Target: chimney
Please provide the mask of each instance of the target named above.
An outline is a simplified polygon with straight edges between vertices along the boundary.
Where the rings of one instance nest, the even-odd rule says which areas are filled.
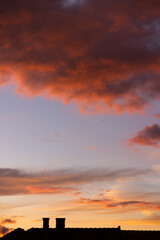
[[[56,229],[60,229],[61,230],[65,228],[65,218],[56,218]]]
[[[43,229],[48,229],[49,227],[49,220],[51,219],[47,218],[43,218]]]

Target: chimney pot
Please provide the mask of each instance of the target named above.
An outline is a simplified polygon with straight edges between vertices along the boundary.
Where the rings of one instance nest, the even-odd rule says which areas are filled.
[[[61,229],[61,230],[65,228],[65,218],[56,218],[56,229]]]
[[[43,227],[44,229],[48,229],[49,227],[49,220],[51,219],[47,218],[43,218]]]

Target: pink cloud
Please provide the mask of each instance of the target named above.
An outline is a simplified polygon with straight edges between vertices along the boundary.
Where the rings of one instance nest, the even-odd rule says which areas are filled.
[[[1,3],[0,42],[0,84],[3,85],[11,81],[16,84],[18,93],[29,96],[42,95],[68,103],[76,102],[81,112],[107,112],[142,111],[152,100],[160,98],[160,72],[159,68],[160,60],[159,56],[160,51],[158,26],[160,22],[160,3],[155,0],[130,1],[124,0],[123,3],[117,0],[113,1],[91,0],[93,1],[71,1],[56,0],[14,1],[6,0]]]
[[[154,117],[158,119],[160,119],[160,114],[159,113],[155,113],[157,114],[154,114]]]
[[[0,183],[1,181],[0,190],[0,196],[12,195],[27,194],[65,194],[69,193],[72,194],[76,194],[80,192],[80,187],[86,184],[91,184],[95,182],[101,182],[106,181],[111,182],[115,182],[122,178],[124,179],[131,178],[135,179],[136,177],[141,176],[147,175],[151,170],[123,169],[114,170],[110,169],[95,169],[97,170],[92,169],[83,171],[82,170],[74,169],[52,171],[36,172],[27,172],[17,169],[4,168],[0,168]],[[21,184],[18,183],[21,182]]]
[[[98,151],[99,149],[96,145],[92,145],[88,147],[90,148],[89,149],[93,151]]]
[[[147,208],[155,209],[159,210],[160,208],[160,202],[151,202],[139,200],[135,201],[136,200],[122,201],[118,201],[113,199],[105,198],[92,199],[88,198],[79,198],[77,202],[75,203],[80,204],[89,205],[87,204],[99,205],[103,207],[104,208],[110,209],[114,208],[123,207],[123,208],[127,207],[133,210],[133,208],[137,209],[138,207],[139,211],[141,209],[149,209]]]
[[[143,130],[139,131],[138,132],[135,136],[136,137],[131,138],[129,141],[130,144],[135,144],[145,146],[157,146],[159,144],[160,140],[160,126],[157,124],[152,124],[152,125],[145,127]]]

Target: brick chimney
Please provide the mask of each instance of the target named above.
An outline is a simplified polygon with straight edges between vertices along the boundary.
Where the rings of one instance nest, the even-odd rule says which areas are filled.
[[[61,230],[65,228],[65,218],[56,218],[56,229],[60,229]]]
[[[51,219],[47,218],[43,218],[43,229],[48,229],[49,227],[49,220]]]

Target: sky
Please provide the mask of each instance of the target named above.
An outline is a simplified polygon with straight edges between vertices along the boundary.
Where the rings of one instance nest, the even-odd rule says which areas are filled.
[[[0,3],[0,147],[0,235],[19,227],[26,229],[33,227],[42,227],[42,217],[50,217],[50,227],[55,227],[55,217],[66,217],[66,227],[116,227],[120,225],[122,229],[160,230],[160,101],[160,1],[156,0],[45,0],[5,0]]]

